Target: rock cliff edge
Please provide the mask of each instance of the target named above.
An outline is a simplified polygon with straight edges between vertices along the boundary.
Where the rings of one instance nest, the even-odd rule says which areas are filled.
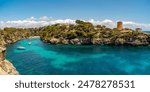
[[[7,48],[1,47],[0,48],[0,75],[19,75],[18,71],[16,69],[13,65],[13,64],[9,62],[9,61],[5,59],[6,49]]]

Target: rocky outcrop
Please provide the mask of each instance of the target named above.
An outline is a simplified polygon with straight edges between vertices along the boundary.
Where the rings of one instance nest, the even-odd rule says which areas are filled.
[[[52,38],[50,41],[51,44],[59,44],[60,42],[60,40],[56,38]]]
[[[81,43],[80,39],[76,38],[75,39],[71,39],[70,42],[70,44],[80,45]]]
[[[64,44],[69,44],[69,40],[67,39],[63,39],[63,38],[59,41],[62,42]]]
[[[150,44],[150,35],[143,32],[139,32],[132,31],[128,32],[120,32],[114,36],[112,35],[110,35],[111,33],[109,35],[103,34],[101,34],[101,37],[97,37],[89,38],[79,37],[71,39],[64,38],[60,37],[62,38],[53,38],[55,37],[48,39],[41,39],[44,41],[48,43],[55,44],[66,44],[81,45],[96,45],[94,44],[101,45],[113,45],[120,46],[118,45],[129,46],[149,46]]]
[[[92,41],[93,44],[103,44],[103,40],[100,38],[93,38]]]
[[[82,38],[81,40],[81,44],[84,45],[89,45],[93,44],[91,38]]]
[[[9,44],[14,43],[20,40],[30,38],[28,37],[23,37],[19,36],[21,37],[18,36],[16,37],[12,37],[9,39],[0,38],[0,45],[3,46]]]
[[[4,61],[0,61],[0,75],[18,75],[19,74],[14,66],[7,60],[2,60]]]
[[[16,70],[16,69],[9,61],[5,59],[6,49],[4,47],[0,47],[0,75],[18,75],[19,74]]]
[[[76,21],[76,25],[67,25],[69,24],[63,25],[59,24],[55,25],[52,25],[47,27],[42,31],[40,36],[43,41],[45,42],[57,44],[65,44],[88,45],[98,44],[99,45],[115,45],[120,46],[118,45],[129,46],[127,45],[134,46],[149,46],[150,44],[150,34],[146,33],[145,33],[141,31],[134,30],[127,28],[124,29],[119,27],[120,28],[113,28],[115,29],[108,28],[105,26],[100,25],[96,25],[96,26],[91,23],[83,21],[77,20]],[[122,27],[122,24],[121,25]]]
[[[121,38],[117,38],[115,41],[115,45],[121,45],[125,44],[126,40],[125,42],[125,39]]]

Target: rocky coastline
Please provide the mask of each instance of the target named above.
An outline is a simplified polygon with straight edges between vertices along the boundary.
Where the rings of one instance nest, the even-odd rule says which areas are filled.
[[[126,46],[149,46],[150,44],[150,34],[145,33],[140,30],[138,30],[139,28],[137,30],[133,30],[128,28],[116,28],[112,29],[108,28],[105,26],[100,25],[96,25],[96,26],[91,23],[78,20],[76,21],[76,25],[73,25],[59,24],[46,27],[42,34],[41,35],[41,40],[47,43],[56,44],[64,44],[81,45],[110,45],[121,46],[119,45]],[[120,25],[120,22],[119,23]]]
[[[0,47],[0,75],[19,75],[18,70],[17,72],[16,68],[10,63],[11,62],[5,59],[6,49],[5,47]]]
[[[0,75],[19,75],[19,73],[16,69],[11,62],[5,59],[6,51],[6,47],[5,47],[6,45],[14,43],[20,40],[31,38],[35,38],[39,37],[35,31],[35,29],[30,29],[14,28],[5,28],[2,30],[0,30]]]
[[[19,75],[18,71],[16,69],[12,64],[12,63],[9,62],[11,61],[5,60],[1,61],[0,62],[0,75]]]
[[[136,39],[132,39],[132,37],[130,41],[128,41],[122,38],[116,38],[115,40],[110,38],[111,39],[107,38],[76,38],[72,39],[56,38],[52,38],[48,40],[40,38],[42,39],[40,40],[44,40],[42,41],[48,43],[55,45],[59,44],[63,44],[68,45],[66,44],[77,45],[106,45],[121,46],[150,46],[150,40],[149,42],[150,36],[145,35],[143,38]]]
[[[117,30],[117,28],[111,29],[101,25],[96,25],[96,26],[91,23],[78,20],[77,20],[75,25],[67,24],[57,24],[49,26],[38,28],[30,28],[26,29],[16,28],[5,28],[2,30],[0,30],[0,75],[3,74],[10,74],[17,75],[19,74],[15,68],[9,61],[5,59],[6,50],[4,46],[8,44],[14,43],[20,40],[30,38],[39,38],[44,42],[56,45],[58,44],[62,44],[83,45],[106,45],[125,46],[150,46],[150,34],[148,34],[138,30],[134,30],[126,28]]]

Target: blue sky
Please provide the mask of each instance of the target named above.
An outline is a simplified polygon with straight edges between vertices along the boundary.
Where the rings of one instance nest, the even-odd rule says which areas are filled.
[[[0,0],[0,21],[5,21],[12,20],[23,19],[28,18],[32,16],[37,17],[45,16],[52,17],[56,19],[68,19],[66,18],[73,19],[92,19],[99,20],[110,19],[115,21],[118,20],[131,21],[143,23],[150,23],[150,0]]]

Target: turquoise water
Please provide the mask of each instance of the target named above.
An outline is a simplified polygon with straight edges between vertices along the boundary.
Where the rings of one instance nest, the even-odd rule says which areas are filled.
[[[150,33],[150,31],[145,31],[143,32]]]
[[[135,75],[139,74],[141,75],[150,74],[150,47],[138,47],[108,46],[103,46],[95,45],[87,46],[67,45],[54,45],[43,43],[40,39],[36,38],[37,39],[28,39],[20,41],[11,45],[7,46],[7,54],[6,58],[11,61],[19,72],[20,74],[25,75],[77,75]],[[16,50],[17,46],[25,46],[27,50]],[[30,40],[32,43],[31,45],[27,45]]]

